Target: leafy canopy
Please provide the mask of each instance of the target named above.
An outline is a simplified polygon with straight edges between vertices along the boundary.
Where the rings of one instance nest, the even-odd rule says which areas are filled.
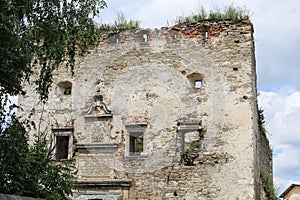
[[[39,134],[39,136],[32,146],[28,146],[26,131],[23,124],[19,122],[16,118],[13,118],[11,126],[7,128],[1,133],[0,142],[0,193],[12,194],[50,199],[64,199],[66,195],[71,195],[74,185],[73,181],[76,173],[75,165],[71,160],[56,164],[51,163],[51,155],[48,147],[48,141],[43,136],[43,134]]]
[[[76,54],[83,55],[87,48],[99,39],[100,35],[93,21],[93,17],[98,14],[100,9],[106,6],[104,0],[0,0],[0,4],[1,8],[0,13],[0,87],[1,93],[7,93],[11,95],[16,95],[23,91],[22,84],[23,80],[28,80],[33,71],[33,67],[40,66],[39,74],[39,78],[36,82],[37,86],[37,90],[40,94],[41,100],[47,100],[48,90],[52,82],[51,72],[61,64],[65,62],[69,64],[71,70],[74,68]]]
[[[38,73],[38,77],[35,83],[42,102],[47,102],[49,88],[52,82],[51,72],[62,64],[66,64],[72,72],[75,62],[75,58],[85,53],[88,48],[100,39],[100,34],[92,18],[98,14],[100,9],[106,6],[104,0],[0,0],[0,115],[0,193],[4,193],[52,199],[63,199],[73,191],[73,181],[76,171],[72,161],[56,164],[51,162],[51,152],[46,136],[37,131],[36,138],[32,146],[28,146],[28,133],[26,127],[32,127],[30,119],[22,122],[11,112],[17,106],[9,104],[10,100],[9,95],[25,94],[22,83],[30,79],[32,73]]]

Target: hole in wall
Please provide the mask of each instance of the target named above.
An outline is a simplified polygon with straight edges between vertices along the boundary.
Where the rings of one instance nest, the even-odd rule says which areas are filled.
[[[199,73],[198,72],[194,72],[194,73],[187,75],[187,79],[188,78],[190,83],[192,87],[198,89],[202,88],[203,84],[203,76]]]
[[[196,80],[194,83],[194,87],[197,88],[197,89],[202,87],[202,81],[200,80]]]
[[[234,66],[233,71],[238,71],[238,69],[239,68],[235,67]]]
[[[174,196],[178,196],[177,192],[175,190],[173,194]]]
[[[119,34],[115,33],[112,33],[108,35],[108,42],[111,44],[116,43],[114,44],[119,44]]]
[[[143,34],[143,41],[146,42],[148,41],[148,35],[147,34]]]
[[[174,42],[175,41],[179,38],[178,37],[179,31],[174,30],[170,30],[170,32],[169,32]]]
[[[56,93],[59,95],[71,95],[72,89],[72,83],[69,81],[62,81],[58,83],[57,86],[58,86],[57,89]]]
[[[204,39],[208,39],[208,31],[205,31],[204,37],[206,38]]]

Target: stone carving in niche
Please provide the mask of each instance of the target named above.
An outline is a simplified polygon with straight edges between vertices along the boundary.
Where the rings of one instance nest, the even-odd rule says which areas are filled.
[[[106,133],[104,126],[102,124],[98,124],[93,127],[94,129],[92,134],[92,138],[93,142],[103,142],[105,131]]]
[[[86,134],[81,132],[77,132],[77,136],[79,140],[83,140],[86,139]]]
[[[94,98],[94,102],[90,105],[88,110],[86,114],[88,116],[92,115],[101,116],[106,116],[108,117],[112,115],[111,112],[111,111],[103,101],[103,96],[101,95],[95,95]]]
[[[96,82],[96,88],[95,86],[96,93],[94,96],[94,102],[90,105],[88,110],[86,113],[86,117],[111,117],[112,115],[111,111],[103,100],[103,96],[101,93],[101,82],[100,80]]]
[[[111,133],[112,135],[112,125],[107,121],[94,121],[96,122],[89,123],[86,130],[88,131],[86,132],[90,135],[89,139],[90,137],[91,142],[102,143],[107,143],[112,142]]]

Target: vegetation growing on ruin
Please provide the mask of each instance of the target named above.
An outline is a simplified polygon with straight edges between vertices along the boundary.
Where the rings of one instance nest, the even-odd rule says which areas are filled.
[[[190,15],[191,16],[180,16],[175,19],[175,24],[181,24],[194,22],[207,20],[212,21],[217,21],[232,20],[236,22],[239,22],[245,20],[249,20],[250,18],[250,12],[247,8],[243,7],[236,7],[232,5],[230,6],[225,7],[224,11],[222,11],[218,9],[213,9],[209,11],[206,10],[203,6],[199,9],[198,13]]]
[[[116,16],[116,18],[112,24],[101,24],[99,27],[100,30],[105,31],[109,30],[110,31],[116,31],[127,30],[131,30],[136,29],[140,27],[140,21],[137,20],[127,19],[126,15],[122,12],[118,12]]]
[[[279,199],[276,194],[274,187],[273,180],[271,174],[267,172],[262,172],[261,175],[262,182],[264,191],[265,191],[267,199],[270,200],[279,200]]]
[[[194,141],[187,147],[187,149],[181,157],[181,161],[184,165],[189,166],[194,166],[195,164],[194,162],[197,157],[198,156],[193,155],[193,153],[192,152],[196,150],[197,152],[197,150],[200,146],[200,141],[198,140]]]
[[[267,132],[266,128],[265,127],[265,123],[264,110],[261,108],[259,108],[258,111],[258,123],[260,131],[264,134],[268,133]]]

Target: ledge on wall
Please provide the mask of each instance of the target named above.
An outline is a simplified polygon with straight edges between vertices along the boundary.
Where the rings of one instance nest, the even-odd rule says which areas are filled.
[[[117,151],[118,147],[118,145],[116,144],[76,144],[76,151],[78,151],[80,153],[113,153]]]
[[[88,188],[93,187],[91,188],[97,187],[95,188],[102,187],[109,188],[122,187],[129,188],[131,185],[132,181],[129,179],[105,179],[107,180],[99,179],[77,179],[75,185],[79,188]]]

